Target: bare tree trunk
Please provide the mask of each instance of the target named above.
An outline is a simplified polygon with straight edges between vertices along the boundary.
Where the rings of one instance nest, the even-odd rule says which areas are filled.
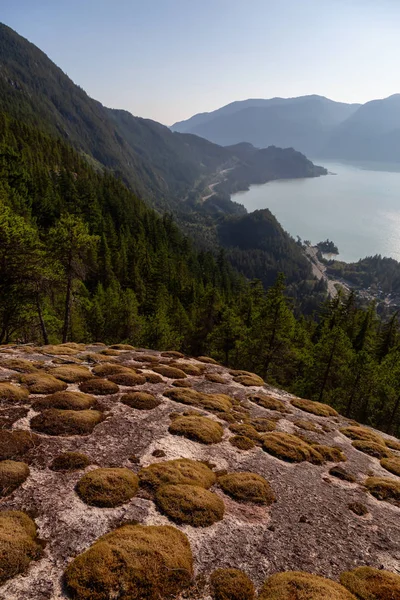
[[[39,292],[36,295],[36,303],[38,314],[41,329],[44,342],[45,345],[49,345],[49,341],[46,327],[45,322],[44,322],[41,308]]]
[[[71,301],[72,283],[72,276],[73,275],[69,274],[67,284],[66,298],[65,305],[64,321],[62,337],[62,343],[66,343],[67,341],[69,327],[70,317],[70,305]]]

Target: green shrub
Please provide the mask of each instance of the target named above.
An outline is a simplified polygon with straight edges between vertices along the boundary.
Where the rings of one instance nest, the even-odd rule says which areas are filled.
[[[31,561],[39,559],[42,554],[42,548],[37,539],[36,526],[33,520],[24,513],[19,511],[0,511],[0,584],[21,573],[25,572]]]
[[[185,534],[173,527],[164,526],[125,525],[98,539],[87,551],[75,558],[65,571],[64,579],[67,590],[74,600],[110,600],[110,598],[123,598],[135,600],[158,600],[176,595],[191,583],[193,575],[193,559],[189,542]]]
[[[371,477],[366,480],[365,485],[368,491],[375,497],[380,500],[391,502],[396,505],[400,507],[400,481],[395,479],[378,477]]]
[[[85,454],[78,452],[65,452],[55,457],[50,466],[50,469],[54,471],[71,471],[80,470],[84,469],[91,464],[89,457]]]
[[[284,413],[291,412],[287,408],[285,404],[281,401],[273,397],[262,394],[251,394],[246,398],[252,402],[264,408]]]
[[[237,472],[235,473],[229,473],[218,478],[218,483],[225,493],[237,500],[269,505],[273,503],[276,499],[271,487],[267,480],[257,474],[249,472]]]
[[[35,401],[32,405],[33,410],[40,411],[51,408],[63,410],[87,410],[93,407],[96,401],[96,399],[92,396],[81,392],[67,391],[57,392]]]
[[[119,388],[117,384],[111,381],[104,379],[95,377],[80,384],[79,388],[82,392],[95,395],[111,395],[119,392]]]
[[[12,431],[0,430],[0,460],[12,459],[23,456],[36,446],[39,444],[39,437],[29,431],[12,429]]]
[[[400,575],[387,571],[370,567],[358,567],[356,569],[342,573],[340,578],[341,584],[345,587],[360,600],[395,600],[400,597]]]
[[[50,394],[58,391],[62,391],[66,389],[67,385],[64,381],[60,381],[60,380],[49,374],[41,373],[34,373],[22,375],[20,379],[22,383],[28,387],[29,391],[33,394]]]
[[[223,434],[223,429],[220,424],[206,417],[198,416],[182,416],[174,419],[169,428],[169,432],[175,435],[180,435],[197,442],[205,444],[211,444],[221,442]]]
[[[233,446],[241,450],[249,450],[255,447],[255,442],[249,438],[245,436],[241,435],[235,435],[229,438],[229,443]]]
[[[324,461],[323,457],[308,443],[294,435],[282,432],[272,432],[267,434],[263,438],[263,449],[270,454],[275,457],[288,462],[299,462],[308,461],[314,464],[322,464]]]
[[[306,412],[319,416],[325,417],[334,416],[338,416],[338,412],[331,407],[331,406],[318,402],[304,399],[296,398],[291,400],[291,404],[295,407],[300,409]]]
[[[140,410],[151,410],[155,408],[161,404],[161,401],[154,396],[154,395],[147,392],[129,392],[121,397],[121,402],[126,405],[132,408]]]
[[[118,506],[127,502],[137,493],[139,480],[137,476],[130,470],[126,468],[99,468],[85,474],[79,481],[76,486],[76,490],[80,498],[88,505],[100,507],[113,507]]]
[[[36,431],[52,436],[65,435],[87,435],[93,432],[94,427],[103,421],[104,417],[102,412],[95,410],[81,410],[77,411],[71,410],[49,409],[31,418],[31,428]]]
[[[10,460],[0,461],[0,498],[10,494],[22,484],[26,480],[29,475],[29,468],[27,463]]]
[[[218,495],[198,486],[181,484],[175,485],[163,485],[158,488],[155,495],[155,500],[160,511],[178,524],[188,524],[194,527],[207,527],[218,521],[222,520],[224,513],[224,503]]]
[[[227,568],[225,569],[217,569],[212,573],[210,578],[212,590],[212,593],[214,600],[255,600],[255,589],[253,584],[249,577],[242,571],[238,569]]]
[[[273,575],[266,580],[259,595],[259,600],[356,600],[356,598],[343,586],[329,579],[313,574],[302,572],[287,571]]]
[[[180,484],[200,486],[206,489],[210,488],[216,482],[216,477],[212,470],[202,462],[189,459],[182,458],[174,460],[156,463],[142,469],[139,473],[140,484],[153,488],[166,484]]]
[[[91,372],[87,367],[80,365],[69,365],[61,365],[57,367],[51,369],[50,374],[59,379],[68,383],[75,383],[83,381],[89,379],[93,376]]]
[[[385,446],[378,444],[374,442],[359,440],[352,442],[352,446],[358,450],[369,455],[370,456],[375,457],[380,459],[384,458],[388,458],[392,456],[391,451]]]
[[[381,466],[387,470],[388,471],[400,477],[400,457],[397,457],[393,456],[389,458],[383,458],[380,462]]]

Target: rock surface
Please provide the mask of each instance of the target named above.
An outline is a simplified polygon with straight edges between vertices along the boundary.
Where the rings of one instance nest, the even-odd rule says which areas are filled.
[[[35,445],[26,453],[14,459],[29,463],[29,476],[19,488],[0,499],[1,510],[23,510],[37,522],[39,538],[45,542],[43,556],[31,564],[25,573],[8,580],[0,589],[0,598],[6,600],[58,600],[69,598],[62,586],[62,575],[67,565],[98,538],[118,526],[133,521],[148,525],[173,524],[188,536],[195,561],[196,582],[187,598],[209,599],[209,574],[217,568],[239,568],[245,570],[259,590],[267,576],[280,571],[307,571],[337,580],[341,573],[359,566],[370,566],[400,573],[400,503],[376,500],[364,487],[365,480],[372,476],[400,480],[382,467],[379,460],[356,449],[340,429],[353,424],[343,417],[313,415],[293,406],[291,395],[267,386],[249,386],[233,380],[239,376],[218,364],[167,353],[137,349],[108,349],[103,345],[85,346],[71,344],[67,346],[42,347],[10,346],[0,348],[0,380],[23,387],[21,370],[10,359],[25,359],[42,375],[63,364],[81,364],[91,370],[99,364],[123,365],[148,378],[144,384],[131,386],[118,385],[118,394],[97,395],[93,410],[102,411],[104,418],[89,435],[48,435],[35,432]],[[238,502],[223,493],[217,482],[211,489],[224,501],[225,513],[222,520],[204,528],[174,524],[157,510],[151,493],[143,487],[131,500],[114,508],[100,508],[86,505],[76,493],[75,486],[83,475],[96,468],[126,467],[136,473],[150,464],[182,457],[209,462],[215,472],[251,472],[261,475],[269,482],[277,501],[269,506]],[[229,428],[229,422],[246,423],[259,416],[276,422],[276,430],[301,436],[312,443],[339,447],[348,459],[340,465],[357,480],[353,483],[328,474],[334,463],[313,464],[309,462],[288,463],[263,451],[261,433],[259,442],[251,450],[240,450],[228,442],[235,435]],[[172,413],[186,413],[192,410],[215,421],[224,427],[222,442],[206,445],[168,432]],[[31,406],[44,395],[31,392],[27,398],[23,393],[19,399],[0,398],[0,421],[2,429],[31,431],[30,422],[38,413]],[[168,389],[187,389],[175,386],[180,381],[201,393],[228,395],[234,404],[228,415],[175,401],[163,394]],[[91,465],[76,471],[54,471],[49,467],[57,455],[72,451],[83,453],[90,458]],[[134,391],[151,393],[161,404],[148,410],[133,408],[119,401],[122,395]],[[250,395],[261,393],[280,400],[288,410],[284,413],[268,409],[248,400]],[[167,377],[160,364],[184,370],[185,378]],[[355,503],[363,504],[369,512],[360,517],[348,507]],[[68,383],[68,391],[79,391],[80,382]],[[296,421],[313,423],[307,430],[296,426]],[[222,376],[225,383],[218,383],[215,375]],[[393,456],[400,456],[400,451],[390,450]]]

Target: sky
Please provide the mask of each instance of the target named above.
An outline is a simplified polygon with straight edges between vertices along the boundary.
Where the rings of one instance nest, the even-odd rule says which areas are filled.
[[[400,0],[66,0],[0,0],[0,20],[39,47],[65,72],[91,96],[109,107],[127,109],[135,115],[154,119],[168,125],[197,113],[211,111],[232,101],[250,98],[290,97],[309,94],[320,94],[339,101],[361,103],[400,92]]]

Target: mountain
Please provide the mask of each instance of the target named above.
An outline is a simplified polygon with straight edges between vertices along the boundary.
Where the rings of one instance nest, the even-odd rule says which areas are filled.
[[[389,162],[400,162],[400,94],[396,94],[382,100],[374,100],[363,105],[354,113],[334,130],[321,154],[324,157],[341,158],[349,160],[359,160]]]
[[[0,596],[8,600],[129,600],[165,600],[175,598],[226,600],[397,600],[400,596],[400,576],[398,570],[400,440],[343,417],[328,405],[303,399],[267,384],[254,374],[231,370],[206,357],[195,358],[177,352],[137,349],[127,344],[108,347],[100,342],[36,347],[18,345],[2,349],[0,371],[2,398],[0,440]],[[66,389],[70,380],[76,382],[73,388]]]
[[[232,103],[213,112],[194,116],[189,120],[174,124],[171,129],[175,131],[195,134],[221,145],[227,146],[243,142],[249,142],[259,148],[274,145],[280,147],[292,147],[307,155],[318,156],[336,127],[353,115],[360,105],[335,102],[324,97],[313,95],[289,99],[277,98],[266,100],[249,100]]]

